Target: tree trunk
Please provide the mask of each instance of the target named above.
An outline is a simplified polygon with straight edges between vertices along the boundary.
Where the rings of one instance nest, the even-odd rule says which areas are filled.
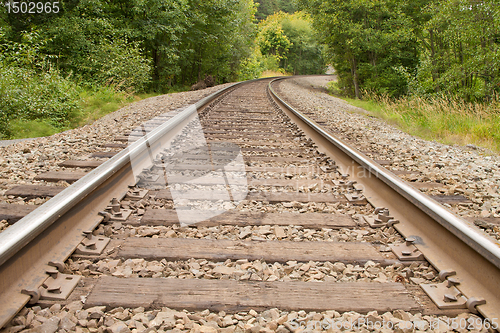
[[[154,65],[153,74],[153,82],[157,82],[155,83],[158,84],[159,78],[159,56],[158,51],[155,46],[152,49],[152,53]]]
[[[434,34],[432,29],[430,29],[429,32],[430,42],[431,52],[431,56],[432,68],[431,73],[433,82],[436,82],[437,77],[436,76],[436,60],[434,40]]]
[[[351,56],[351,72],[353,79],[354,88],[355,92],[355,98],[357,99],[361,99],[359,85],[359,79],[357,69],[357,64],[356,60],[354,56]]]
[[[201,46],[199,49],[199,53],[198,72],[198,78],[197,82],[200,82],[198,81],[202,80],[202,71],[203,53],[203,49]]]

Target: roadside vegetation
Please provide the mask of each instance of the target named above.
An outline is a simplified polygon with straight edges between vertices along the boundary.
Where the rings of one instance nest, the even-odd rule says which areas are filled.
[[[78,1],[59,1],[59,13],[8,13],[6,6],[0,6],[0,139],[19,138],[47,135],[85,124],[140,98],[165,93],[189,90],[192,85],[210,76],[216,84],[256,78],[262,75],[293,73],[319,73],[324,66],[319,46],[309,15],[296,12],[295,5],[289,1],[273,0],[191,0],[144,0],[124,1],[82,0]],[[282,50],[280,43],[286,41],[286,48]]]
[[[497,0],[435,0],[401,1],[389,0],[375,1],[353,0],[300,0],[300,8],[307,10],[325,48],[324,57],[336,70],[338,82],[330,87],[330,92],[352,99],[351,103],[364,105],[375,114],[399,125],[401,129],[425,138],[460,144],[478,144],[498,151],[500,147],[500,7]]]
[[[339,82],[330,88],[338,95],[379,105],[379,116],[399,124],[402,129],[427,138],[457,143],[477,143],[494,148],[499,147],[500,43],[500,7],[495,0],[375,0],[140,0],[128,1],[82,0],[59,2],[60,12],[35,14],[7,13],[6,7],[0,6],[0,139],[46,135],[85,124],[138,99],[157,94],[189,90],[192,85],[208,77],[216,84],[279,75],[323,73],[328,63],[335,68]]]
[[[456,144],[463,145],[472,144],[490,149],[496,152],[500,152],[500,100],[497,95],[488,103],[467,102],[460,98],[443,96],[426,98],[413,96],[406,96],[395,99],[386,96],[364,93],[362,99],[356,99],[338,95],[337,83],[332,81],[328,87],[329,92],[334,96],[342,98],[350,104],[364,109],[374,116],[383,119],[410,134],[429,140],[438,141],[447,144]]]

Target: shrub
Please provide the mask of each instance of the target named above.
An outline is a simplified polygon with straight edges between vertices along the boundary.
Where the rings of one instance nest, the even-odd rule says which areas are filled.
[[[63,77],[55,70],[50,70],[46,72],[38,73],[30,69],[21,68],[0,62],[0,138],[13,137],[15,128],[11,127],[9,123],[15,120],[19,122],[26,122],[38,120],[55,128],[60,130],[69,126],[69,120],[77,115],[81,110],[79,103],[79,89],[74,83]]]
[[[151,69],[150,62],[141,55],[139,47],[135,44],[128,44],[122,40],[114,40],[116,41],[102,43],[93,47],[85,61],[80,66],[80,72],[83,73],[86,81],[95,83],[98,85],[111,85],[120,90],[125,90],[142,91],[151,82]]]

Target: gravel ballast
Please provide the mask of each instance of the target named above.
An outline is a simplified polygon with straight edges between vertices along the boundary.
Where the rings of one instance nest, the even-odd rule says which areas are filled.
[[[253,310],[235,313],[203,311],[178,311],[164,307],[160,309],[85,307],[85,299],[83,295],[79,301],[47,307],[33,306],[24,308],[1,333],[67,333],[135,333],[168,332],[216,333],[243,332],[247,333],[327,331],[332,332],[448,332],[488,332],[486,323],[476,315],[466,314],[453,318],[445,316],[430,316],[402,311],[365,313],[328,311],[322,313],[273,309],[258,312]],[[427,193],[460,193],[472,200],[474,204],[467,206],[449,206],[450,209],[463,216],[500,217],[498,189],[500,174],[498,157],[476,148],[452,147],[412,137],[379,120],[366,117],[366,112],[328,95],[320,87],[328,80],[324,77],[287,80],[281,84],[281,91],[292,104],[303,111],[314,112],[328,121],[328,126],[342,130],[342,135],[353,138],[364,144],[370,143],[370,149],[379,152],[382,157],[394,161],[393,167],[419,171],[430,180],[443,182],[445,186]],[[413,273],[407,283],[437,282],[436,272],[427,262],[407,267],[397,264],[384,267],[371,261],[361,266],[337,262],[297,262],[277,263],[261,261],[233,260],[213,262],[202,259],[179,261],[132,259],[127,260],[70,258],[66,263],[67,272],[91,278],[107,275],[119,277],[210,279],[228,279],[242,281],[305,281],[313,283],[369,282],[378,283],[405,281],[409,270]],[[64,183],[53,184],[32,180],[35,175],[45,171],[64,170],[58,163],[70,159],[88,160],[93,152],[105,150],[99,147],[149,119],[192,103],[222,87],[218,86],[200,91],[165,95],[144,100],[121,109],[89,125],[45,138],[38,138],[0,147],[0,203],[42,204],[46,199],[24,199],[4,196],[5,191],[19,184],[69,185]],[[281,239],[293,241],[310,241],[369,242],[381,244],[404,241],[393,228],[371,229],[310,230],[302,227],[230,226],[183,228],[176,226],[134,226],[118,223],[99,226],[96,233],[120,239],[131,237],[171,238],[169,237],[266,241]],[[351,215],[356,221],[373,210],[370,205],[355,207],[343,203],[325,204],[291,202],[274,204],[243,200],[235,209],[245,212],[331,212]],[[172,208],[170,202],[149,198],[130,204],[134,217],[140,218],[146,208]],[[499,234],[496,225],[484,224],[482,228],[494,236]],[[200,201],[192,204],[217,208],[218,203],[208,204]],[[276,189],[257,186],[249,190],[271,191]],[[319,188],[313,187],[303,191],[319,192]],[[278,173],[268,177],[289,178]],[[8,225],[2,222],[0,230]]]
[[[367,111],[351,105],[341,99],[328,95],[325,90],[316,88],[326,83],[324,77],[307,77],[282,81],[279,86],[282,94],[288,102],[302,112],[311,112],[326,122],[325,126],[339,132],[335,134],[345,139],[349,139],[355,148],[372,151],[376,154],[373,158],[393,161],[391,169],[416,171],[416,174],[403,176],[403,180],[412,181],[441,183],[441,187],[432,187],[421,190],[430,195],[462,195],[471,200],[473,204],[443,205],[456,214],[469,219],[491,236],[500,241],[500,229],[498,224],[481,221],[473,218],[500,218],[500,157],[486,149],[470,145],[465,146],[449,145],[423,139],[410,135],[379,119],[369,117]]]
[[[33,180],[35,176],[41,173],[51,171],[85,171],[85,169],[67,169],[57,165],[63,161],[72,159],[79,160],[106,160],[91,157],[92,153],[104,151],[118,151],[118,149],[102,148],[103,144],[114,142],[114,138],[132,130],[146,121],[163,114],[195,103],[200,99],[229,85],[225,84],[198,91],[184,92],[153,97],[134,103],[107,115],[91,124],[47,137],[35,138],[27,140],[12,140],[13,143],[4,146],[0,145],[0,203],[8,203],[38,205],[42,204],[48,200],[40,198],[34,199],[17,198],[12,196],[8,197],[4,195],[6,191],[17,185],[23,185],[70,186],[64,182],[55,183]],[[6,221],[0,221],[0,232],[8,226]]]

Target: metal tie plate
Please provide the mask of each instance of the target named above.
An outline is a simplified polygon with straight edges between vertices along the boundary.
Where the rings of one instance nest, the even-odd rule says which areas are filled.
[[[90,232],[85,232],[86,236],[76,249],[74,253],[81,255],[101,255],[104,249],[110,241],[110,238],[105,237],[101,236],[95,236]]]
[[[397,244],[390,244],[389,246],[394,254],[398,257],[399,260],[404,261],[411,261],[424,260],[425,258],[424,256],[413,243],[415,242],[415,238],[406,238],[405,243]]]
[[[431,284],[420,284],[421,287],[425,292],[440,309],[454,309],[467,308],[467,299],[455,286],[460,283],[452,278],[451,278],[446,281],[441,283]]]

